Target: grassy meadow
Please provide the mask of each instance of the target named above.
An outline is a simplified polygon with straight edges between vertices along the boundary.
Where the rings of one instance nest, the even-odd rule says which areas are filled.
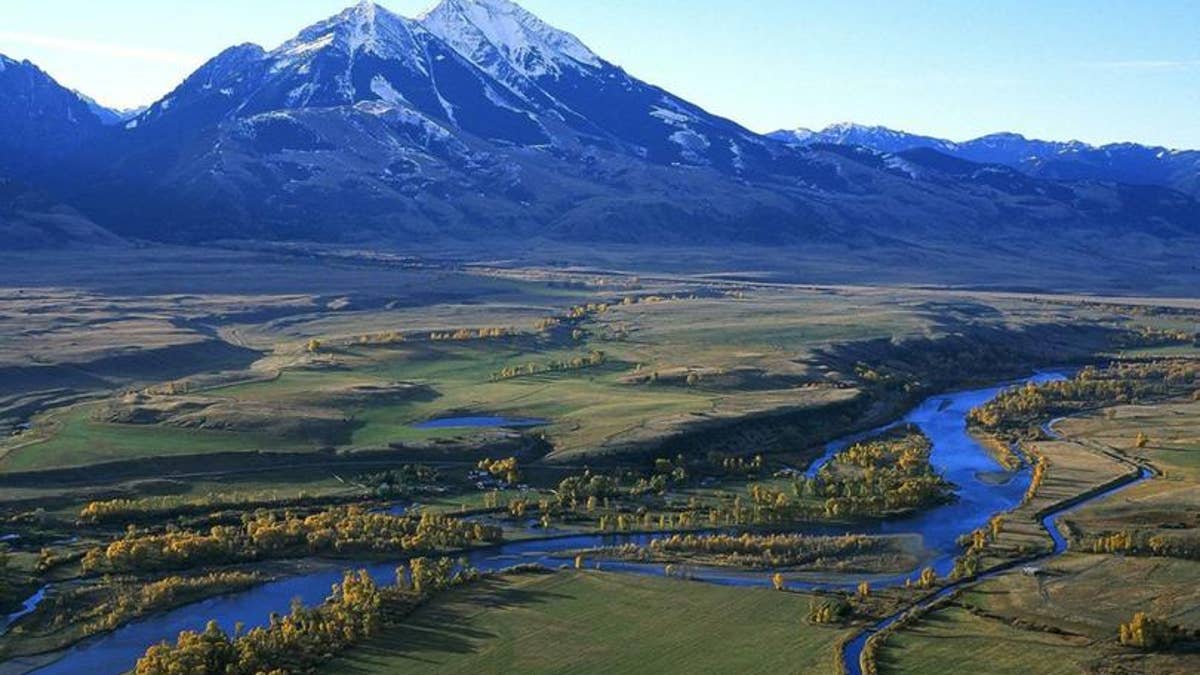
[[[606,673],[629,672],[683,673],[712,672],[772,673],[785,672],[832,673],[838,640],[848,634],[845,629],[807,625],[803,619],[808,606],[808,596],[760,589],[742,589],[651,577],[575,571],[486,581],[446,594],[369,642],[327,665],[323,673]]]

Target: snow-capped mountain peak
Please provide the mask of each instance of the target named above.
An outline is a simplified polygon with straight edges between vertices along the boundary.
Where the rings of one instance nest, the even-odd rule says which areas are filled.
[[[534,78],[560,74],[564,68],[601,67],[604,62],[572,34],[554,28],[510,0],[444,0],[418,18],[427,29],[449,44],[470,61],[484,65],[485,69],[497,74],[501,60],[524,76]]]
[[[393,13],[369,0],[365,0],[332,17],[306,28],[298,35],[271,52],[271,56],[286,64],[306,62],[318,54],[331,49],[350,56],[363,53],[386,59],[406,59],[418,50],[415,34],[423,30],[418,23]]]

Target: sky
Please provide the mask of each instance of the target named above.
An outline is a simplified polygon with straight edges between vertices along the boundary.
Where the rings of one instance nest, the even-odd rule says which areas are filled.
[[[880,125],[959,140],[999,131],[1013,131],[1037,138],[1098,143],[1130,141],[1193,149],[1200,148],[1200,2],[1193,0],[525,0],[521,4],[555,26],[573,32],[601,56],[633,74],[759,132],[848,121]],[[352,0],[4,0],[0,20],[0,54],[33,61],[63,83],[114,107],[132,107],[156,101],[206,60],[233,43],[254,42],[271,49],[310,24],[338,12]],[[407,17],[421,13],[433,0],[380,0],[380,4]]]

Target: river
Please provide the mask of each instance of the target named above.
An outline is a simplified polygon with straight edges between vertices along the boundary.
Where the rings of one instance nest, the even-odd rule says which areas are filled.
[[[966,413],[972,408],[988,401],[1009,384],[933,396],[921,403],[895,424],[914,424],[932,440],[931,462],[956,488],[957,500],[902,519],[852,526],[802,527],[795,531],[809,533],[918,534],[928,553],[921,566],[930,565],[944,578],[952,569],[959,537],[985,524],[993,514],[1017,507],[1031,480],[1028,466],[1009,473],[967,432]],[[319,603],[328,595],[331,585],[341,580],[344,569],[365,569],[381,583],[392,583],[396,563],[344,563],[337,567],[271,582],[247,591],[206,600],[128,624],[118,630],[85,641],[63,652],[60,659],[33,671],[41,675],[64,675],[86,672],[101,674],[127,672],[149,645],[175,638],[182,630],[201,630],[211,618],[230,631],[238,622],[248,628],[265,624],[272,612],[285,613],[296,598],[307,604]],[[542,563],[552,567],[561,565],[566,551],[650,540],[651,535],[594,535],[588,534],[503,544],[474,551],[467,556],[475,567],[488,572],[521,563]],[[770,586],[770,574],[698,567],[690,572],[696,580],[739,586]],[[858,654],[867,637],[896,619],[892,617],[873,626],[848,646],[845,655],[852,672],[858,672]],[[604,561],[604,570],[645,574],[663,574],[663,566]],[[788,588],[853,587],[859,579],[823,583],[788,577]],[[901,585],[918,571],[870,580],[874,587]],[[830,444],[822,462],[862,434]],[[1043,372],[1028,379],[1037,382],[1064,378],[1061,373]],[[1054,542],[1058,551],[1061,536]]]

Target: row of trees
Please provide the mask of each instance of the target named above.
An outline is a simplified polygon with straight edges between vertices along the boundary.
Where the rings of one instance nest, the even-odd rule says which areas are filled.
[[[84,573],[141,572],[190,568],[195,566],[314,555],[387,554],[421,554],[443,549],[456,549],[501,539],[499,527],[456,519],[445,515],[426,512],[418,516],[399,516],[369,512],[358,506],[334,508],[307,516],[261,512],[244,516],[240,526],[214,526],[206,532],[181,530],[171,527],[163,533],[148,533],[131,526],[123,537],[103,546],[92,548],[82,558]]]
[[[475,329],[464,328],[451,331],[440,332],[436,331],[429,333],[429,340],[435,342],[444,341],[466,341],[480,339],[489,339],[506,337],[512,334],[511,329],[503,327],[487,327],[483,328]]]
[[[1153,533],[1126,529],[1121,531],[1088,536],[1079,536],[1074,539],[1073,545],[1079,549],[1100,553],[1116,553],[1200,560],[1200,537],[1185,533]]]
[[[490,374],[490,381],[500,381],[539,374],[578,371],[603,365],[606,361],[606,354],[602,351],[594,350],[585,356],[577,356],[567,360],[563,360],[539,363],[531,363],[521,366],[509,366]]]
[[[268,626],[255,628],[243,634],[239,629],[232,636],[211,621],[203,632],[184,631],[173,644],[165,643],[150,648],[135,666],[135,675],[174,675],[184,673],[232,675],[278,674],[308,672],[347,648],[377,635],[389,617],[409,610],[430,594],[477,577],[477,572],[447,559],[432,560],[418,558],[411,561],[409,570],[397,569],[397,585],[383,589],[364,571],[347,573],[341,583],[335,585],[329,598],[317,607],[307,609],[297,602],[287,616],[273,615]]]
[[[716,534],[699,535],[677,534],[654,539],[644,546],[633,544],[597,549],[587,552],[591,556],[650,562],[696,562],[701,564],[743,567],[757,569],[801,566],[885,551],[889,548],[886,540],[863,535],[829,536],[812,536],[797,534],[780,534],[766,535],[745,533],[740,535]]]
[[[258,509],[300,507],[311,505],[315,502],[325,503],[358,500],[362,497],[320,497],[302,491],[292,494],[280,494],[276,493],[255,495],[216,493],[212,492],[196,496],[168,495],[91,501],[82,507],[78,516],[79,522],[90,525],[110,525],[136,521],[161,520],[184,516],[206,514],[228,509],[247,510]],[[359,477],[355,481],[365,484],[367,477]]]

